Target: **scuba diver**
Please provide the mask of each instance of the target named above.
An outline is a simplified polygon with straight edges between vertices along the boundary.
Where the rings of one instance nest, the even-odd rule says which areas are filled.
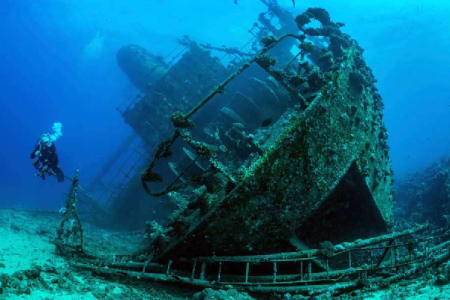
[[[47,133],[42,135],[38,141],[33,151],[29,157],[33,160],[32,164],[38,172],[35,176],[40,177],[45,180],[46,175],[52,176],[52,175],[57,177],[58,182],[64,182],[64,174],[59,165],[59,161],[57,152],[56,147],[54,141],[63,134],[57,135],[51,135]]]

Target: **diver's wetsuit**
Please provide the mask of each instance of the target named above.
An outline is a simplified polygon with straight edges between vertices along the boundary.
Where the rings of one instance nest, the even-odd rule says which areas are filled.
[[[35,175],[41,177],[44,181],[46,174],[53,175],[57,177],[58,182],[64,182],[64,175],[59,165],[58,155],[55,144],[52,141],[50,146],[48,145],[49,143],[44,142],[40,139],[37,143],[35,149],[31,154],[29,158],[34,159],[33,163],[34,167],[40,172]]]

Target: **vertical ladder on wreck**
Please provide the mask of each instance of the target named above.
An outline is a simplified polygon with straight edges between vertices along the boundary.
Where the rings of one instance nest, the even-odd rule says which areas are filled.
[[[65,254],[70,253],[83,253],[84,241],[84,233],[82,225],[78,216],[78,211],[77,207],[78,199],[78,195],[79,171],[77,170],[74,177],[71,179],[72,183],[67,197],[65,207],[61,208],[60,212],[62,219],[57,230],[57,236],[54,242],[57,248],[59,253]]]

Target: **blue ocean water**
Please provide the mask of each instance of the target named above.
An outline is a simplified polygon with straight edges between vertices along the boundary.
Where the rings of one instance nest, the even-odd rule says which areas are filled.
[[[34,172],[29,155],[40,135],[50,131],[54,122],[62,122],[63,136],[56,143],[62,168],[69,177],[80,168],[82,181],[88,183],[93,178],[108,156],[131,130],[123,121],[116,108],[134,89],[116,64],[116,53],[123,45],[135,43],[143,46],[155,54],[164,55],[176,45],[177,39],[187,34],[197,41],[219,45],[242,46],[249,38],[249,29],[265,6],[256,0],[239,0],[237,5],[231,0],[126,0],[3,0],[0,5],[0,126],[2,133],[0,152],[0,207],[51,209],[58,208],[64,200],[64,192],[69,186],[68,181],[59,185],[53,177],[43,181],[33,176]],[[371,1],[341,0],[298,1],[295,10],[291,0],[279,0],[279,3],[296,14],[311,6],[325,7],[331,14],[333,19],[346,23],[344,31],[352,35],[366,51],[365,58],[378,80],[378,86],[385,103],[385,120],[389,133],[389,143],[396,176],[401,176],[450,153],[450,18],[450,2],[441,0],[421,1],[411,0],[389,1],[385,0]]]

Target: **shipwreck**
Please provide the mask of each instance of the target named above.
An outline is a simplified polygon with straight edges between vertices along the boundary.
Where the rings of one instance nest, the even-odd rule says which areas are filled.
[[[393,232],[393,175],[387,142],[388,133],[383,121],[383,101],[375,86],[376,80],[363,58],[363,50],[354,39],[342,31],[343,23],[333,22],[325,9],[311,8],[296,17],[272,2],[267,1],[268,12],[263,13],[250,31],[254,37],[243,48],[221,47],[198,43],[186,36],[179,40],[179,44],[167,57],[157,57],[138,45],[127,45],[117,55],[119,65],[139,92],[117,109],[135,131],[110,158],[88,190],[105,189],[103,182],[126,149],[131,148],[130,155],[119,168],[122,177],[111,195],[107,207],[100,205],[89,192],[80,197],[80,211],[97,223],[134,230],[143,227],[144,246],[137,253],[100,257],[83,250],[83,230],[76,211],[78,174],[73,182],[65,217],[55,244],[62,253],[71,256],[74,266],[100,273],[134,276],[158,281],[187,284],[199,287],[218,287],[229,284],[254,292],[298,292],[313,295],[332,290],[337,292],[358,287],[363,283],[384,284],[401,279],[448,260],[448,232],[431,232],[427,225],[400,232]],[[78,226],[65,230],[65,225],[72,218]],[[148,218],[156,208],[160,212],[157,218]],[[138,158],[135,163],[128,163],[133,156]],[[380,278],[379,271],[389,271]]]
[[[250,60],[241,64],[229,75],[223,70],[225,79],[216,81],[214,86],[199,90],[200,101],[194,107],[192,99],[184,99],[185,104],[167,100],[170,106],[160,100],[142,100],[130,111],[125,113],[126,119],[146,103],[159,103],[148,111],[170,110],[163,113],[172,117],[169,131],[173,135],[158,144],[154,158],[142,175],[142,182],[147,193],[157,198],[166,195],[179,206],[155,246],[162,257],[197,255],[263,254],[269,252],[317,247],[323,240],[337,243],[358,238],[366,238],[389,231],[392,225],[392,172],[386,139],[387,132],[382,120],[382,100],[374,85],[375,79],[362,57],[362,50],[355,41],[341,31],[342,24],[332,22],[327,12],[321,9],[311,9],[294,19],[302,33],[287,33],[279,37],[266,36],[261,39],[262,49]],[[306,27],[311,19],[319,20],[321,28]],[[290,53],[292,44],[282,44],[286,40],[293,40],[298,53]],[[279,52],[286,52],[287,62],[276,59]],[[197,77],[194,70],[186,74],[189,81]],[[220,70],[220,65],[211,61],[210,68]],[[196,44],[190,43],[191,51],[199,51]],[[270,124],[261,128],[265,120],[271,120]],[[182,73],[173,68],[169,72]],[[164,132],[164,128],[158,128],[157,132]],[[194,86],[202,86],[199,80]],[[172,97],[181,101],[184,97]]]

